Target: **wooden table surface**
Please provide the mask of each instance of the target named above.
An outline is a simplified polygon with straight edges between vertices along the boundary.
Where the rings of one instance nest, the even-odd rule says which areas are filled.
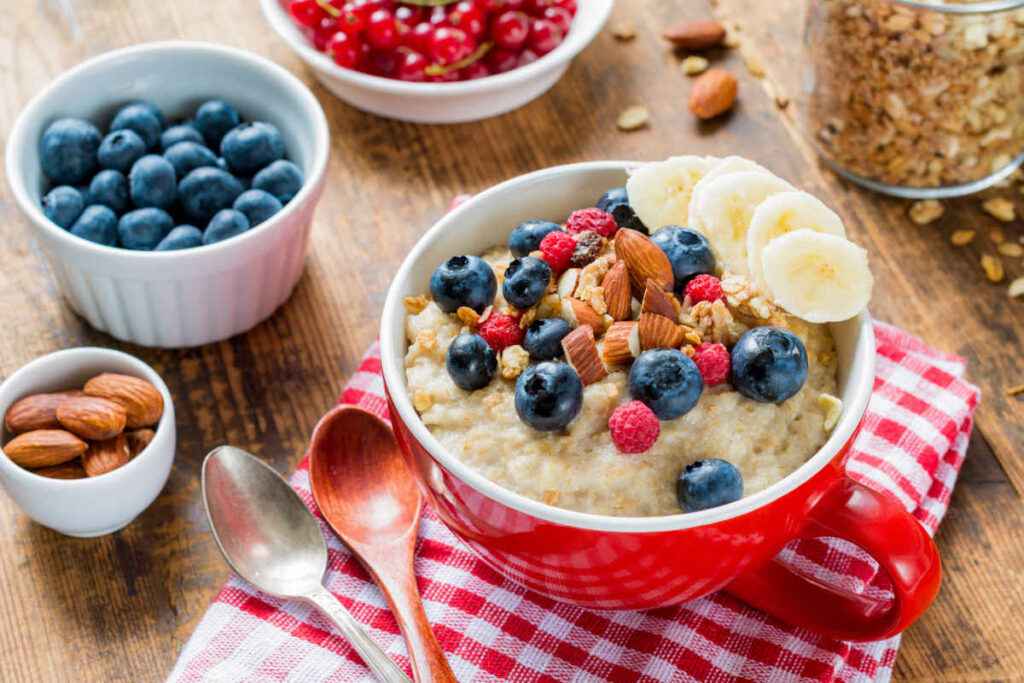
[[[764,65],[768,76],[759,82],[745,69],[740,50],[715,52],[714,58],[741,78],[740,104],[731,116],[698,126],[684,108],[689,86],[674,56],[657,37],[669,20],[712,12],[701,0],[619,0],[611,21],[631,21],[638,31],[634,41],[619,44],[606,29],[550,93],[519,111],[479,123],[430,127],[383,120],[352,109],[326,92],[266,25],[254,3],[130,0],[73,0],[77,27],[74,31],[49,0],[17,0],[0,23],[0,82],[6,95],[0,107],[0,130],[5,138],[22,106],[52,78],[87,57],[137,42],[181,38],[222,42],[266,55],[308,82],[326,110],[333,136],[328,188],[319,208],[307,269],[292,298],[273,318],[248,333],[219,344],[183,351],[157,351],[125,345],[92,330],[60,300],[53,278],[3,182],[0,186],[0,309],[5,313],[5,332],[0,339],[0,376],[5,377],[37,355],[77,345],[108,345],[138,355],[162,373],[176,399],[179,441],[176,464],[163,494],[136,522],[122,532],[96,540],[70,539],[30,522],[4,494],[0,499],[0,681],[145,681],[163,679],[227,572],[209,536],[198,492],[198,465],[209,448],[227,442],[250,449],[284,472],[298,461],[315,420],[328,407],[374,336],[389,277],[411,245],[459,192],[480,190],[513,175],[556,164],[593,159],[658,159],[681,153],[748,155],[838,208],[855,240],[870,248],[877,286],[872,312],[970,360],[970,376],[984,391],[976,429],[950,510],[937,537],[946,569],[944,588],[932,609],[906,633],[895,668],[898,680],[1019,680],[1024,667],[1024,507],[1020,504],[1024,481],[1024,400],[1006,396],[1005,387],[1024,382],[1024,301],[1009,301],[1004,287],[985,283],[977,262],[986,238],[964,249],[950,246],[947,235],[955,228],[977,228],[983,235],[998,224],[978,211],[976,198],[950,204],[940,223],[917,227],[906,218],[906,204],[856,190],[823,170],[799,132],[796,101],[780,111],[770,93],[798,94],[801,0],[718,0],[713,12],[739,22],[744,54]],[[635,102],[651,109],[651,127],[627,135],[614,128],[619,111]],[[1000,227],[1015,240],[1023,229],[1017,223]],[[1012,277],[1024,270],[1019,262],[1006,264]]]

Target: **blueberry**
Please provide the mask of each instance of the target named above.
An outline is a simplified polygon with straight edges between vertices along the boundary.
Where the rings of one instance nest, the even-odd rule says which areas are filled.
[[[158,121],[162,130],[168,125],[161,109],[151,102],[142,100],[132,102],[131,104],[141,107],[149,111]]]
[[[158,144],[163,127],[160,116],[154,112],[154,106],[143,103],[131,103],[118,111],[110,125],[110,132],[127,129],[134,131],[143,141],[148,149],[155,148]]]
[[[178,124],[167,129],[161,134],[160,143],[162,151],[166,152],[177,143],[186,141],[198,143],[205,146],[204,138],[194,126],[190,124]]]
[[[244,214],[253,227],[267,220],[283,208],[282,203],[273,195],[258,189],[243,191],[234,202],[233,208]]]
[[[520,309],[527,309],[537,304],[544,295],[550,283],[552,272],[549,265],[544,261],[535,257],[525,256],[512,261],[506,270],[503,285],[503,295],[508,303]]]
[[[743,493],[743,484],[741,475],[737,468],[729,462],[719,459],[709,459],[688,464],[681,473],[677,481],[677,497],[680,507],[687,512],[694,512],[724,505],[740,499]]]
[[[77,185],[88,181],[95,172],[97,165],[97,152],[101,143],[100,131],[93,124],[80,119],[66,118],[57,120],[48,127],[40,139],[39,148],[40,163],[44,174],[55,184]]]
[[[430,280],[430,290],[435,301],[445,313],[452,313],[462,306],[466,306],[480,313],[493,302],[497,288],[496,278],[492,269],[484,260],[476,256],[457,256],[449,259],[435,269]]]
[[[235,209],[224,209],[217,212],[210,221],[204,233],[203,243],[207,245],[226,240],[246,232],[251,226],[245,215]]]
[[[647,227],[643,224],[630,205],[626,187],[619,187],[608,190],[598,201],[596,207],[601,210],[611,214],[620,228],[628,228],[640,231],[645,234],[649,232]]]
[[[547,361],[529,366],[517,379],[515,390],[515,408],[520,419],[529,426],[539,431],[555,431],[564,429],[576,416],[581,409],[583,398],[583,387],[578,375],[567,363]]]
[[[243,190],[241,183],[229,173],[218,168],[202,167],[192,171],[179,183],[178,192],[182,209],[188,222],[200,225],[207,225],[212,217],[219,211],[231,207]]]
[[[273,162],[258,172],[252,179],[252,188],[263,190],[273,195],[283,204],[287,204],[300,190],[304,181],[303,173],[294,162],[282,159]]]
[[[651,239],[667,256],[671,264],[677,290],[683,287],[688,280],[697,274],[713,274],[715,270],[715,259],[708,240],[700,233],[694,230],[677,226],[666,226],[656,231]]]
[[[92,205],[96,203],[93,199],[89,190],[89,184],[85,184],[74,187],[82,197],[84,206],[87,207]]]
[[[560,229],[559,225],[550,221],[538,220],[530,220],[521,223],[512,230],[508,242],[508,246],[514,256],[519,257],[526,256],[530,253],[537,250],[543,238],[549,233]]]
[[[229,104],[220,100],[212,100],[200,105],[195,116],[194,125],[203,137],[210,149],[219,150],[222,139],[229,131],[239,125],[240,119],[238,112]]]
[[[683,353],[675,349],[653,349],[643,352],[634,362],[629,374],[629,389],[632,397],[644,403],[662,420],[670,420],[686,414],[697,404],[703,390],[703,380],[695,363]]]
[[[534,361],[552,360],[563,355],[561,341],[572,329],[568,322],[560,318],[545,318],[536,320],[528,326],[524,336],[523,347]]]
[[[731,354],[732,384],[741,394],[755,401],[770,403],[780,403],[794,396],[806,382],[808,371],[808,358],[804,344],[797,336],[787,330],[774,327],[757,327],[744,333],[733,348]]]
[[[102,168],[115,170],[126,174],[135,162],[146,154],[146,145],[140,136],[132,130],[125,129],[110,133],[102,140],[97,153],[99,164]]]
[[[495,353],[483,338],[475,334],[464,333],[457,336],[449,346],[446,359],[446,369],[453,382],[459,387],[467,391],[473,391],[487,386],[497,371],[497,359]]]
[[[69,229],[82,213],[85,208],[85,202],[81,193],[74,188],[66,185],[54,188],[43,197],[42,202],[43,211],[47,218],[63,229]]]
[[[70,233],[87,240],[109,246],[116,246],[118,237],[117,225],[118,221],[116,214],[108,207],[100,205],[94,205],[86,208],[70,229]]]
[[[202,231],[195,227],[190,225],[179,225],[171,230],[157,245],[154,250],[157,251],[167,251],[187,249],[203,246],[203,235]]]
[[[176,183],[176,177],[174,167],[163,157],[156,155],[147,155],[138,160],[133,166],[129,174],[130,195],[133,202],[139,208],[155,207],[160,208],[169,208],[174,202],[177,194]]]
[[[174,222],[170,215],[162,209],[149,207],[138,209],[127,213],[122,216],[117,227],[121,244],[125,249],[140,250],[153,250],[172,230]]]
[[[251,175],[275,161],[283,158],[285,151],[283,139],[277,128],[271,124],[263,122],[242,123],[226,134],[221,143],[220,150],[230,170],[236,174]]]
[[[128,181],[124,174],[117,170],[107,169],[98,173],[92,180],[89,186],[89,193],[92,204],[104,205],[110,208],[116,213],[121,214],[129,208],[129,190]]]
[[[202,167],[217,167],[217,157],[207,148],[201,144],[191,141],[183,141],[174,145],[164,152],[163,157],[173,166],[177,178],[183,178],[194,169]]]

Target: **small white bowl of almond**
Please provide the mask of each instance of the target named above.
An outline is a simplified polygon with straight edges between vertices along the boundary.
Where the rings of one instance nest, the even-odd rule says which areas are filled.
[[[165,383],[151,367],[126,353],[103,348],[75,348],[47,354],[22,367],[0,385],[0,412],[3,416],[3,444],[0,456],[0,482],[14,501],[36,522],[69,536],[92,537],[113,533],[130,523],[156,498],[166,482],[173,461],[176,440],[173,403]]]

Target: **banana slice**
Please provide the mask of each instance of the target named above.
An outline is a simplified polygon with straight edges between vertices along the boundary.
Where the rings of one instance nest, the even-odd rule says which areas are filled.
[[[874,281],[869,268],[866,251],[842,237],[807,229],[799,229],[772,239],[763,249],[763,274],[770,292],[777,304],[793,315],[812,323],[837,322],[851,318],[867,307]]]
[[[695,193],[690,205],[689,226],[702,232],[709,240],[716,254],[719,267],[728,272],[745,275],[749,274],[747,262],[747,232],[755,208],[768,197],[774,194],[795,190],[790,184],[774,175],[760,171],[740,171],[722,175],[705,184]]]
[[[686,226],[692,189],[712,165],[714,160],[696,156],[676,156],[661,162],[649,163],[635,170],[628,179],[626,187],[630,205],[644,224],[652,232],[668,225]]]
[[[805,192],[784,192],[768,197],[754,210],[747,235],[747,249],[748,265],[752,280],[763,289],[765,285],[762,264],[762,252],[765,245],[773,239],[789,232],[800,229],[808,229],[846,238],[845,228],[840,217],[817,198]]]

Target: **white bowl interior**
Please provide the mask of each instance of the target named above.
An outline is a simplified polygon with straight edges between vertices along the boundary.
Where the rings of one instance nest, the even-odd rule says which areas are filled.
[[[824,466],[851,436],[867,404],[874,378],[874,335],[867,314],[832,326],[839,357],[839,387],[844,406],[840,421],[821,450],[793,474],[765,490],[728,505],[702,512],[659,517],[614,517],[568,511],[531,500],[487,480],[445,450],[420,421],[405,390],[404,356],[407,346],[404,331],[404,298],[429,292],[429,277],[438,264],[456,254],[477,254],[497,244],[505,244],[510,230],[523,220],[537,218],[561,222],[572,210],[593,205],[605,190],[625,184],[627,168],[638,163],[613,161],[581,163],[552,168],[515,178],[479,194],[437,222],[412,250],[393,281],[382,317],[381,342],[383,372],[398,411],[417,439],[451,472],[484,493],[512,507],[541,518],[573,526],[629,531],[657,531],[684,528],[715,522],[754,509],[795,488]]]

